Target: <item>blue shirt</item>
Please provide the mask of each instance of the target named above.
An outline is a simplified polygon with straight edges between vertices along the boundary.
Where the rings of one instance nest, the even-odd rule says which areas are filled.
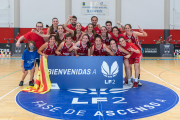
[[[39,59],[39,56],[36,49],[36,51],[27,51],[27,49],[25,49],[22,56],[22,60],[24,60],[24,66],[25,70],[31,70],[33,68],[35,59]]]

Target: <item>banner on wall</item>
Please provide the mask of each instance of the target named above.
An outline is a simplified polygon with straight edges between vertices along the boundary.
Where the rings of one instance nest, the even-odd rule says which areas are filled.
[[[176,55],[179,54],[180,54],[180,44],[174,44],[174,51]]]
[[[85,1],[87,2],[82,2],[81,13],[82,16],[88,16],[86,15],[94,16],[98,16],[96,15],[101,16],[109,16],[109,4],[108,2],[104,2],[90,1]]]
[[[161,55],[159,56],[164,57],[173,57],[174,55],[174,45],[172,44],[160,44],[160,46],[161,50],[160,48],[161,52],[160,50]]]
[[[83,89],[92,88],[98,88],[96,89],[103,88],[123,88],[123,61],[122,56],[111,56],[107,57],[101,56],[92,56],[94,57],[86,56],[77,57],[73,56],[49,56],[47,59],[48,63],[48,67],[50,79],[52,83],[52,88],[54,87],[64,89],[76,89],[85,88]]]
[[[142,47],[142,52],[144,57],[160,57],[160,45],[158,44],[143,44],[141,45]]]
[[[12,44],[1,43],[0,46],[0,57],[7,57],[12,54],[11,53]]]

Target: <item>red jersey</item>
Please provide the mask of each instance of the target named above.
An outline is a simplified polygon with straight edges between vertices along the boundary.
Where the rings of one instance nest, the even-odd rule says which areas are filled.
[[[112,27],[110,33],[108,30],[107,33],[112,34]],[[119,34],[121,34],[121,28],[117,28],[119,29]]]
[[[65,39],[66,33],[62,33],[64,34],[62,39],[58,38],[62,41],[66,40]]]
[[[57,45],[55,43],[54,45],[51,49],[50,44],[48,41],[48,44],[46,48],[46,49],[43,50],[43,53],[47,55],[55,55],[55,52],[57,48]]]
[[[126,46],[122,46],[124,49],[131,53],[131,57],[129,58],[134,58],[139,57],[143,54],[141,52],[137,46],[132,43],[130,43],[126,42]],[[136,53],[131,51],[130,48],[130,47],[134,48],[136,51],[138,49],[140,52],[139,54]],[[121,54],[124,56],[127,54],[123,53]]]
[[[30,40],[35,42],[36,48],[39,49],[45,42],[43,38],[44,37],[41,37],[35,33],[31,32],[29,32],[25,34],[24,37],[26,40]],[[47,32],[43,31],[45,35],[45,33]]]
[[[117,45],[117,49],[114,53],[113,49],[112,51],[115,55],[116,56],[123,56],[121,51],[119,49]]]
[[[119,34],[118,37],[115,37],[113,33],[112,35],[111,33],[112,39],[116,40],[117,44],[119,44],[119,40],[118,42],[119,37],[121,37],[121,36],[125,38],[126,41],[127,39],[123,34]]]
[[[104,49],[104,44],[102,44],[100,49],[96,48],[95,44],[94,47],[94,55],[97,56],[107,56],[107,54],[105,50]]]
[[[74,31],[76,28],[71,25],[72,24],[68,24],[67,27],[72,30]],[[84,31],[85,31],[85,27],[81,26],[81,30]]]
[[[84,48],[83,46],[81,40],[80,43],[80,47],[79,45],[80,50],[79,48],[77,52],[79,56],[88,56],[88,48],[87,44]]]
[[[102,33],[101,32],[101,31],[98,26],[97,24],[96,27],[94,27],[95,32],[98,34]],[[85,28],[86,30],[88,26],[86,26]]]
[[[125,33],[126,38],[131,39],[132,43],[134,43],[141,51],[141,46],[139,41],[138,38],[139,37],[134,37],[133,31],[131,31],[131,36],[129,36]]]
[[[89,36],[89,40],[93,46],[95,43],[95,39],[93,34],[91,35],[90,35],[87,33]]]
[[[73,45],[73,43],[71,43],[71,44],[68,48],[65,42],[64,43],[64,44],[61,50],[61,56],[72,56],[71,52],[69,52],[69,47],[70,49]]]
[[[77,41],[76,35],[75,37],[74,35],[73,37],[74,42],[76,42],[80,39],[82,35],[82,30],[79,36]]]
[[[109,37],[109,36],[104,39],[103,39],[101,34],[101,39],[103,44],[109,45],[110,38]]]

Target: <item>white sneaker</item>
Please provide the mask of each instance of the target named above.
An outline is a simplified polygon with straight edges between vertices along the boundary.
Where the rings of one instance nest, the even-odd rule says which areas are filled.
[[[130,81],[128,81],[128,85],[131,87],[133,87],[133,83]]]
[[[138,79],[138,86],[142,86],[142,84]]]

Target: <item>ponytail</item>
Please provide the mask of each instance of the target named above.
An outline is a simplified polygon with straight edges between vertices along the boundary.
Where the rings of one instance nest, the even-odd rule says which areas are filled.
[[[53,23],[50,27],[50,34],[53,34],[54,32],[54,30]]]
[[[91,42],[89,40],[87,43],[88,48],[92,47],[91,46]]]

